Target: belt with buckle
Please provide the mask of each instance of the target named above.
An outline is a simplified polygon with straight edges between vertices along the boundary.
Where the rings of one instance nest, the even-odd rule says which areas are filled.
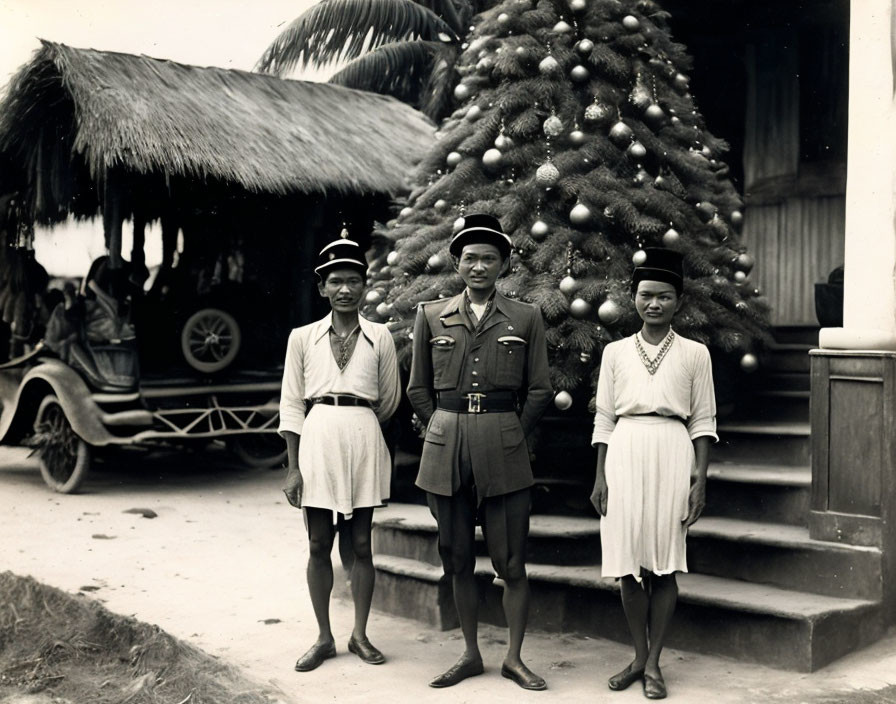
[[[372,407],[371,402],[365,399],[354,396],[348,395],[333,394],[312,398],[305,401],[309,411],[311,406],[319,404],[337,406]]]
[[[449,393],[438,393],[437,409],[458,413],[470,413],[477,414],[491,412],[515,412],[517,408],[517,398],[515,393],[511,391],[499,391],[484,393],[469,393],[465,394]]]

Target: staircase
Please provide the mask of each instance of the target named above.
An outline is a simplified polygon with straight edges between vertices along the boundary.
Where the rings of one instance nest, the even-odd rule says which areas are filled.
[[[811,671],[881,636],[885,627],[882,609],[882,552],[878,549],[810,539],[806,526],[810,492],[809,437],[809,359],[813,330],[777,329],[775,345],[766,353],[761,370],[755,374],[753,401],[719,424],[720,442],[714,446],[708,477],[707,508],[701,520],[690,529],[688,541],[689,573],[679,575],[679,602],[669,639],[670,647],[735,657],[787,669]],[[615,581],[600,579],[600,522],[586,504],[593,478],[594,454],[580,446],[591,435],[586,423],[545,422],[545,434],[565,449],[548,455],[563,458],[537,482],[531,521],[528,570],[532,592],[530,627],[547,631],[572,632],[630,642]],[[424,505],[396,504],[375,513],[374,549],[378,578],[375,607],[413,617],[445,629],[457,627],[449,583],[444,582],[436,547],[435,523]],[[481,586],[480,619],[503,626],[501,591],[480,539],[481,553],[476,570]],[[412,477],[411,458],[404,457],[407,464],[399,474]]]

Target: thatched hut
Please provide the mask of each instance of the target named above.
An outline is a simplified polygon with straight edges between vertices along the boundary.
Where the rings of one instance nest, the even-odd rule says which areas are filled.
[[[121,241],[122,223],[131,219],[135,237],[131,264],[142,266],[144,230],[148,222],[161,221],[163,245],[162,274],[182,270],[192,280],[212,279],[236,261],[279,313],[281,329],[304,322],[315,313],[313,298],[296,293],[311,290],[313,257],[320,245],[346,227],[357,240],[368,238],[374,221],[387,219],[389,200],[402,191],[416,161],[430,143],[434,127],[422,114],[391,98],[328,84],[286,80],[235,70],[193,66],[142,56],[75,48],[46,41],[12,79],[0,107],[0,194],[17,192],[17,212],[30,222],[51,225],[70,217],[103,219],[111,269],[122,267]]]

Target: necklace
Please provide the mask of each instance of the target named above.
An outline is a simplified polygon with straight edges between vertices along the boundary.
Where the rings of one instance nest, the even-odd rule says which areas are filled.
[[[336,361],[339,368],[343,370],[349,361],[353,347],[352,344],[354,337],[354,333],[359,330],[359,325],[352,330],[344,334],[340,334],[333,328],[333,332],[339,340],[339,347]]]
[[[670,328],[669,332],[663,341],[655,358],[651,360],[641,343],[640,338],[640,333],[635,334],[635,344],[642,362],[646,367],[649,374],[654,375],[658,369],[662,361],[670,349],[675,337],[674,331]]]

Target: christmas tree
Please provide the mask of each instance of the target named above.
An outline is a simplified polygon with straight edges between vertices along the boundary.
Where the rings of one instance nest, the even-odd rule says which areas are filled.
[[[436,142],[419,170],[417,186],[385,237],[393,248],[372,262],[373,287],[368,295],[366,314],[390,322],[401,354],[407,356],[416,303],[454,295],[462,288],[446,248],[464,213],[483,212],[497,216],[515,244],[510,271],[498,284],[502,294],[538,305],[544,316],[558,408],[568,408],[574,398],[587,401],[594,392],[603,346],[641,327],[628,289],[632,267],[649,245],[679,249],[685,255],[685,301],[673,324],[678,333],[709,345],[716,358],[728,357],[750,372],[757,364],[755,353],[766,336],[767,304],[749,278],[753,260],[738,239],[742,204],[721,158],[727,146],[708,132],[688,87],[689,57],[671,38],[666,15],[653,0],[570,0],[568,5],[548,0],[506,0],[478,16],[459,62],[460,81],[453,91],[458,109],[440,125]]]

